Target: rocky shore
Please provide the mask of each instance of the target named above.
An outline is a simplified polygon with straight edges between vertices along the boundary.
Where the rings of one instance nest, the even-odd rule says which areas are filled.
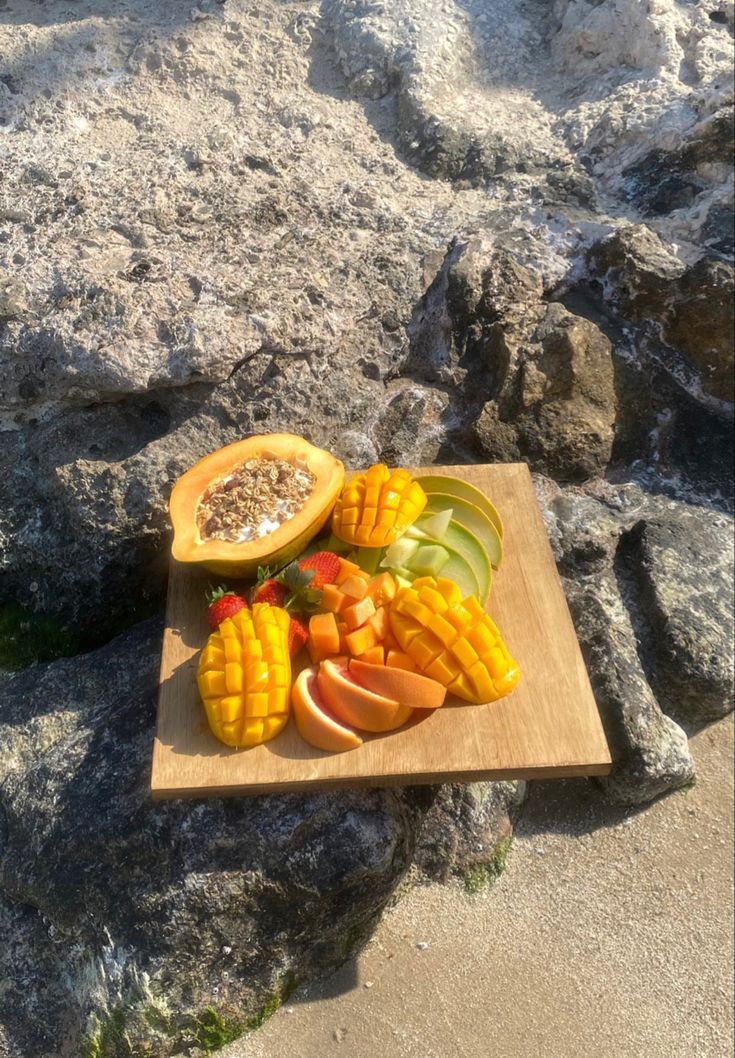
[[[296,984],[339,965],[369,934],[409,868],[432,880],[495,867],[524,797],[523,783],[156,804],[147,792],[168,547],[167,495],[175,478],[203,454],[252,432],[297,431],[353,465],[528,461],[615,759],[610,778],[589,788],[600,798],[638,806],[694,780],[688,736],[733,708],[733,346],[732,1],[728,0],[325,0],[321,3],[193,0],[0,0],[0,669],[0,1057],[35,1058],[199,1055],[263,1020]]]

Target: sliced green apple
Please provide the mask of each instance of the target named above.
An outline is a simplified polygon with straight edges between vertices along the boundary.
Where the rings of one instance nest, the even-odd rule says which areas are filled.
[[[502,539],[496,527],[483,510],[471,503],[461,498],[438,494],[430,494],[425,511],[434,518],[451,504],[453,512],[453,520],[468,530],[477,538],[484,548],[493,566],[498,569],[501,563],[503,554]]]
[[[424,475],[415,479],[429,497],[436,494],[448,497],[463,499],[483,511],[494,525],[502,540],[503,534],[503,525],[499,513],[485,494],[475,486],[461,479],[445,475]]]

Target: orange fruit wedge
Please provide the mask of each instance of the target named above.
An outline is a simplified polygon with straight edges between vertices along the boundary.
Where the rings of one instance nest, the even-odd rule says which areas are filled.
[[[368,663],[354,659],[349,662],[349,672],[360,683],[372,692],[410,704],[413,708],[426,709],[434,709],[443,705],[446,695],[446,688],[437,681],[422,675],[400,668]]]
[[[341,752],[359,747],[363,740],[354,730],[343,725],[330,712],[319,692],[318,681],[318,667],[305,668],[300,672],[292,688],[291,699],[293,714],[297,729],[304,740],[314,747],[331,752]]]
[[[324,701],[337,718],[345,723],[363,730],[374,732],[386,732],[401,726],[412,714],[412,708],[392,699],[368,690],[357,681],[346,666],[338,666],[331,660],[324,660],[320,666],[318,676],[318,687]]]

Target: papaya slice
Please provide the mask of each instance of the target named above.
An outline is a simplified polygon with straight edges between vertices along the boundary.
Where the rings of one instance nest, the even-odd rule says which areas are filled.
[[[346,667],[340,667],[330,660],[321,662],[318,677],[318,686],[322,697],[331,711],[344,723],[362,730],[374,732],[386,732],[401,726],[412,714],[412,708],[387,697],[373,693],[357,682]]]
[[[178,562],[199,564],[224,577],[247,578],[255,575],[259,566],[282,566],[301,553],[327,522],[344,482],[344,465],[327,451],[315,447],[302,438],[289,434],[255,435],[204,457],[176,481],[168,504],[174,529],[172,555]]]
[[[372,692],[410,704],[413,708],[434,709],[443,705],[446,695],[446,688],[436,681],[420,674],[396,667],[387,667],[383,665],[370,664],[358,659],[350,660],[349,671],[362,685]]]

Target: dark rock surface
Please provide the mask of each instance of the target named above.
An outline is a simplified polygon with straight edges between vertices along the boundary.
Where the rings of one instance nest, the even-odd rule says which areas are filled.
[[[624,317],[645,325],[645,332],[650,341],[662,340],[672,356],[679,353],[684,362],[671,359],[671,370],[680,373],[686,381],[694,371],[703,395],[731,403],[735,398],[735,322],[733,306],[734,273],[732,264],[716,257],[703,256],[687,267],[649,228],[641,225],[619,229],[591,249],[589,257],[592,273],[602,284],[606,295]]]
[[[652,682],[666,711],[686,723],[695,724],[718,718],[733,709],[733,677],[735,632],[732,571],[735,553],[732,529],[710,518],[684,508],[671,517],[638,521],[621,541],[621,555],[639,588],[641,617],[649,626],[648,641],[652,648]]]
[[[142,624],[98,652],[0,677],[0,921],[5,926],[0,968],[6,985],[0,996],[0,1017],[9,1053],[35,1058],[79,1051],[85,1031],[100,1039],[117,1018],[152,1055],[178,1054],[207,1009],[243,1024],[301,980],[335,967],[366,937],[416,855],[425,874],[461,873],[471,863],[487,863],[510,830],[509,812],[520,796],[511,784],[478,784],[468,792],[456,787],[375,790],[220,800],[152,802],[148,787],[161,628],[157,620]],[[38,1019],[39,992],[28,981],[52,980],[44,996],[44,1018]]]

